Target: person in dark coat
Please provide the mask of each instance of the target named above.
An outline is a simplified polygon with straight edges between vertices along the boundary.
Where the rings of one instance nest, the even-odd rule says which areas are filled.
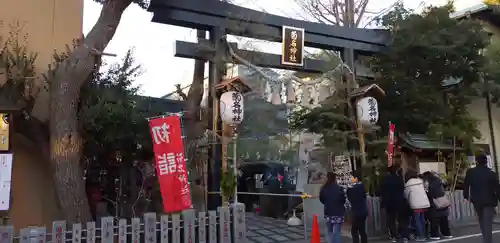
[[[389,232],[389,236],[392,242],[396,242],[396,238],[398,233],[396,223],[397,222],[400,235],[406,242],[408,239],[408,225],[409,219],[407,210],[408,208],[404,195],[404,191],[405,185],[402,177],[400,173],[398,173],[399,167],[397,166],[392,166],[388,168],[388,172],[381,182],[379,190],[381,198],[381,206],[386,210],[386,222]]]
[[[367,243],[366,225],[366,221],[368,214],[367,202],[366,197],[366,191],[363,184],[362,185],[361,179],[357,174],[353,178],[353,184],[347,190],[347,196],[350,203],[351,204],[352,218],[351,232],[353,243]]]
[[[487,166],[487,155],[483,153],[476,156],[476,167],[468,170],[464,182],[464,190],[463,192],[464,198],[472,203],[477,214],[484,243],[492,243],[492,227],[495,210],[500,194],[500,188],[498,175]]]
[[[324,215],[328,232],[329,238],[329,243],[341,243],[341,228],[344,221],[345,211],[345,207],[346,197],[343,188],[339,185],[337,183],[335,174],[332,172],[327,172],[327,180],[325,184],[321,188],[319,197],[320,201],[324,206]]]
[[[429,171],[423,173],[423,178],[425,182],[426,187],[427,195],[431,204],[431,206],[428,211],[428,219],[430,223],[430,240],[439,240],[441,237],[446,238],[452,238],[451,234],[449,222],[449,207],[439,209],[433,204],[434,199],[442,197],[446,195],[444,189],[444,185],[442,181],[438,176]]]

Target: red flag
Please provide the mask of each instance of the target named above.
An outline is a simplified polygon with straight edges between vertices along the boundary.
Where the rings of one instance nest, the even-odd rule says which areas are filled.
[[[153,142],[153,149],[155,156],[156,170],[163,202],[163,208],[165,213],[178,212],[190,208],[192,204],[191,202],[187,171],[184,156],[184,149],[180,119],[177,115],[152,119],[149,121],[150,131]]]
[[[284,177],[280,174],[278,172],[277,178],[280,183],[280,186],[283,186],[283,181]]]
[[[394,146],[394,139],[395,129],[395,125],[390,122],[389,121],[389,125],[388,142],[386,151],[388,158],[388,167],[392,166],[393,162]]]

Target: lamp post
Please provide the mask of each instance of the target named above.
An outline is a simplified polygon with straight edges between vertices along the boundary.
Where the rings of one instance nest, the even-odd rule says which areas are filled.
[[[229,189],[233,190],[233,199],[234,203],[238,202],[237,191],[238,174],[237,155],[237,140],[238,136],[237,131],[237,126],[243,121],[244,113],[244,101],[243,94],[252,91],[239,77],[234,77],[222,81],[216,88],[222,91],[222,94],[220,98],[220,114],[223,124],[223,129],[222,134],[223,138],[228,137],[232,138],[233,142],[233,168],[234,184],[231,185],[235,188],[223,188],[227,190],[223,190],[221,185],[221,195],[224,201],[229,195],[225,195]],[[227,170],[228,165],[227,164],[227,143],[223,145],[222,171],[225,177],[228,175]],[[226,186],[230,182],[225,181],[222,185]]]
[[[366,163],[365,140],[364,135],[363,126],[370,125],[374,125],[378,120],[379,113],[378,109],[377,98],[380,99],[385,96],[385,91],[376,84],[373,84],[361,87],[354,90],[348,94],[349,100],[354,103],[354,107],[356,107],[355,118],[355,124],[359,146],[361,161],[361,166],[365,165]]]

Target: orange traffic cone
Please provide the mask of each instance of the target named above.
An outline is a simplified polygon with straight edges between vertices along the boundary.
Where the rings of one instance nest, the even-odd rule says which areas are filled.
[[[317,215],[314,215],[312,225],[312,229],[311,234],[310,243],[320,243],[320,234],[318,222]]]

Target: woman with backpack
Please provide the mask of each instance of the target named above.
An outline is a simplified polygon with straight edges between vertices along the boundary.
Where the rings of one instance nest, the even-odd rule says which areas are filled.
[[[430,207],[430,203],[426,193],[423,180],[419,178],[417,172],[413,170],[411,170],[406,173],[407,182],[406,180],[404,193],[406,200],[407,200],[412,211],[412,217],[414,221],[417,233],[417,237],[416,241],[425,241],[425,211]]]
[[[426,187],[427,195],[431,205],[428,212],[430,224],[430,235],[429,239],[434,240],[438,240],[442,238],[452,238],[448,219],[450,202],[446,196],[444,189],[444,186],[441,179],[433,172],[427,171],[423,175]]]

